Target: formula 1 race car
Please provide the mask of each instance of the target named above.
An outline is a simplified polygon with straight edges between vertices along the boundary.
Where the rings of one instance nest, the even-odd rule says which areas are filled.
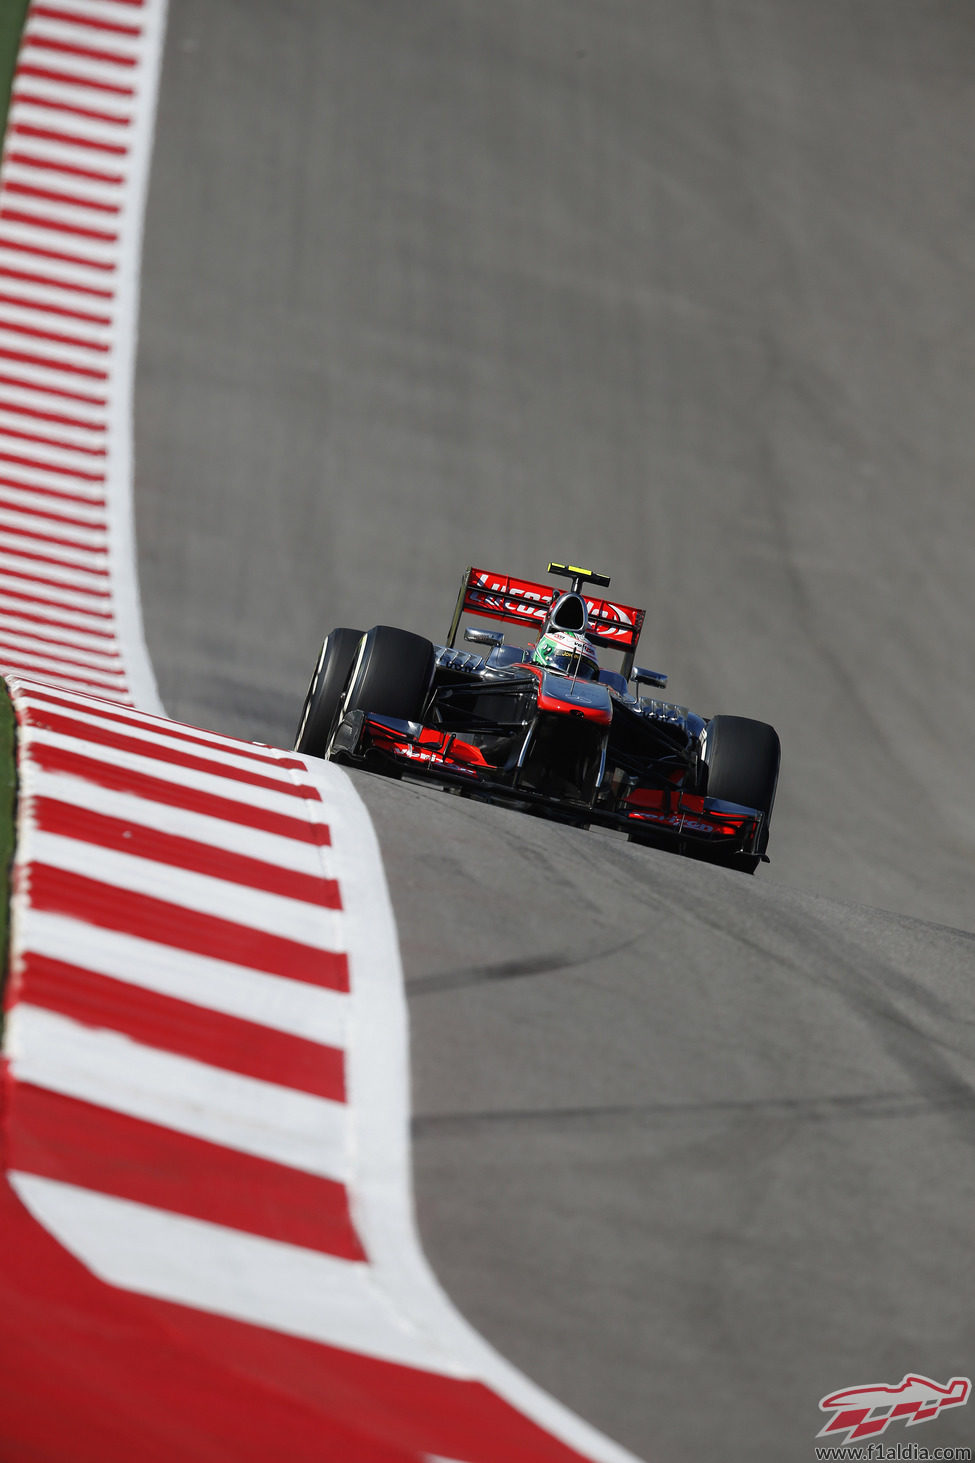
[[[629,838],[751,873],[764,860],[779,769],[780,741],[771,725],[738,716],[701,717],[671,702],[641,695],[642,687],[664,688],[668,677],[633,665],[645,611],[585,594],[584,585],[608,588],[609,578],[575,566],[552,563],[548,572],[572,581],[569,590],[467,568],[444,646],[404,630],[382,625],[367,631],[338,628],[325,638],[302,710],[295,750],[354,766],[430,781],[484,801],[503,802],[580,827],[595,825],[624,830]],[[464,639],[484,649],[480,654],[455,648],[463,614],[530,627],[538,637],[527,649],[506,644],[502,632],[468,628]],[[621,670],[603,669],[595,657],[597,647],[622,652]]]

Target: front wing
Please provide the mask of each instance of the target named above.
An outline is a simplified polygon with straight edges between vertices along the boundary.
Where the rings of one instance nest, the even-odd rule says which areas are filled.
[[[494,802],[509,802],[546,809],[555,816],[626,831],[637,840],[664,846],[684,843],[719,848],[729,854],[750,853],[758,843],[765,817],[761,811],[706,796],[684,792],[680,787],[634,788],[617,808],[589,805],[518,786],[511,777],[486,760],[480,749],[453,732],[355,710],[344,719],[333,737],[330,755],[337,761],[384,770],[465,790],[467,795]]]

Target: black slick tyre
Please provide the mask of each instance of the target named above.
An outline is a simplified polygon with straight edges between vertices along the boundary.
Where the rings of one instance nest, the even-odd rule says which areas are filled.
[[[294,745],[296,751],[309,755],[324,756],[360,643],[363,637],[363,631],[343,627],[333,630],[325,639],[304,701]]]
[[[716,850],[709,860],[753,873],[765,851],[768,841],[769,821],[777,787],[780,759],[780,743],[778,735],[770,725],[747,718],[719,715],[709,721],[706,734],[707,796],[761,810],[766,816],[756,845],[747,853],[722,857]]]
[[[405,721],[420,721],[433,676],[435,653],[431,642],[413,633],[389,626],[377,626],[368,632],[361,642],[342,708],[343,715],[356,710]]]

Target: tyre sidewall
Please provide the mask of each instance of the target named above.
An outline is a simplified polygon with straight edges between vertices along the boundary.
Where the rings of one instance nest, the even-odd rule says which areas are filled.
[[[336,721],[347,683],[363,638],[363,631],[343,627],[332,631],[323,642],[318,662],[306,695],[295,743],[295,750],[308,755],[324,756]]]
[[[764,853],[768,838],[769,821],[774,802],[779,772],[780,746],[778,735],[770,725],[751,719],[732,716],[716,716],[708,723],[705,758],[708,766],[707,796],[761,810],[765,816],[758,843],[752,852],[758,856]]]

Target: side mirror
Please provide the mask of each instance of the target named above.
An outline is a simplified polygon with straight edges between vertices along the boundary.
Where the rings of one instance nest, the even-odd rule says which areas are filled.
[[[640,667],[634,667],[629,678],[638,686],[644,684],[659,688],[665,688],[668,680],[667,675]]]
[[[489,645],[499,648],[504,645],[504,634],[500,632],[467,628],[464,636],[465,640],[472,643]]]

